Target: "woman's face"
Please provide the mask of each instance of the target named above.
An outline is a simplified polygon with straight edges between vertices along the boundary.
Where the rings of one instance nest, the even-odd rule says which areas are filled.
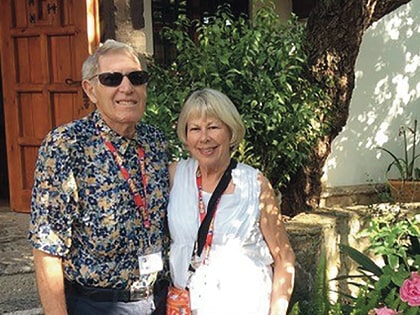
[[[225,166],[230,159],[230,145],[231,133],[227,125],[226,125],[220,120],[214,117],[192,117],[187,122],[187,146],[191,154],[199,163],[201,167],[217,167],[218,165]]]

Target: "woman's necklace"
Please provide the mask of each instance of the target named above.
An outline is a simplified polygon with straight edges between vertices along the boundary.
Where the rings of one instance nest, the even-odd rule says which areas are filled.
[[[202,223],[207,213],[203,198],[202,180],[202,176],[200,171],[201,170],[197,169],[196,176],[196,180],[198,191],[198,208],[199,212],[200,224]],[[212,219],[207,235],[205,245],[205,252],[204,259],[205,261],[208,257],[211,245],[213,240],[213,236],[215,216],[218,204],[220,200],[220,196],[216,203],[215,208]],[[195,252],[193,261],[194,265],[198,265],[197,268],[201,264],[201,260],[197,253],[197,243],[196,241],[194,252]]]

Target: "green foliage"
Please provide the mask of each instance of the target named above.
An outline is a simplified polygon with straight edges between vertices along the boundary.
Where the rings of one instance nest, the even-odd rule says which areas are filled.
[[[373,214],[370,226],[361,234],[369,238],[370,244],[368,251],[377,257],[382,257],[383,265],[379,266],[366,255],[351,247],[342,245],[340,249],[357,263],[360,274],[341,277],[348,279],[348,284],[359,287],[359,294],[351,300],[349,312],[344,314],[359,315],[371,314],[373,308],[387,307],[405,314],[420,314],[420,307],[411,307],[400,299],[399,290],[404,281],[410,277],[411,272],[420,270],[420,214],[410,216],[406,211],[402,211],[397,205],[391,205],[390,209],[380,210]],[[358,278],[364,279],[363,283],[352,281]]]
[[[392,157],[392,162],[388,166],[386,170],[386,175],[388,178],[388,174],[393,167],[397,169],[399,173],[399,179],[406,181],[416,180],[420,180],[420,168],[415,167],[415,163],[418,158],[420,158],[420,154],[416,155],[417,123],[417,118],[414,121],[414,127],[412,128],[401,126],[399,130],[399,135],[403,137],[404,153],[403,157],[400,157],[388,149],[384,147],[379,147],[377,148],[385,152]],[[412,136],[411,153],[407,137],[407,132],[409,132]]]
[[[340,246],[341,251],[348,255],[351,258],[357,263],[361,266],[359,268],[365,272],[368,272],[378,277],[382,275],[383,272],[382,272],[381,268],[376,265],[370,258],[356,249],[346,245],[342,244]]]
[[[304,49],[304,27],[295,18],[286,24],[281,24],[278,17],[270,6],[260,8],[252,21],[244,17],[234,18],[226,6],[220,8],[215,16],[211,16],[204,22],[182,18],[177,20],[174,27],[164,29],[163,37],[175,47],[177,54],[175,61],[169,66],[151,64],[152,76],[149,85],[148,108],[145,119],[163,129],[170,141],[173,159],[186,154],[176,137],[174,127],[183,102],[192,91],[200,88],[209,87],[222,91],[232,99],[241,114],[247,129],[245,139],[235,154],[242,161],[257,167],[263,171],[275,187],[279,188],[287,183],[292,175],[307,161],[310,153],[322,131],[318,123],[324,112],[322,103],[324,98],[321,87],[308,79],[308,57]]]
[[[300,311],[299,302],[296,302],[292,307],[289,313],[289,315],[299,315],[300,313]]]
[[[362,232],[362,236],[368,237],[370,245],[368,249],[369,253],[383,259],[383,264],[378,265],[367,255],[347,245],[340,245],[341,251],[353,260],[358,266],[358,274],[340,276],[330,280],[347,280],[348,286],[356,286],[359,293],[355,296],[340,291],[341,298],[338,302],[331,304],[329,297],[328,282],[326,275],[327,264],[324,253],[321,256],[317,268],[314,294],[309,301],[298,299],[296,303],[292,305],[290,314],[299,315],[313,314],[318,315],[371,315],[375,314],[374,308],[379,309],[385,306],[390,309],[395,310],[404,315],[420,315],[420,307],[412,307],[401,300],[399,290],[404,280],[410,278],[410,272],[419,271],[420,265],[420,214],[411,214],[392,204],[387,208],[372,207],[373,212],[370,226]]]
[[[290,315],[304,315],[308,314],[325,315],[343,315],[342,306],[338,303],[333,305],[331,304],[329,294],[330,291],[329,286],[329,281],[327,277],[327,261],[326,257],[325,252],[322,252],[318,263],[316,271],[315,284],[315,289],[312,296],[310,297],[309,301],[298,300],[297,302],[293,304],[291,308]]]
[[[326,271],[327,269],[327,262],[325,253],[321,253],[320,260],[318,264],[315,282],[315,295],[313,299],[313,310],[314,314],[324,315],[328,315],[330,306],[329,297],[329,291],[327,275]]]

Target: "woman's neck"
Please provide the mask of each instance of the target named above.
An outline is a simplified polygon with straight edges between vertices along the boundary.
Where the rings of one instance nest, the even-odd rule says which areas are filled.
[[[213,192],[223,175],[229,164],[229,160],[227,164],[220,164],[219,166],[209,167],[202,166],[198,166],[199,173],[201,174],[202,186],[203,190],[207,192]]]

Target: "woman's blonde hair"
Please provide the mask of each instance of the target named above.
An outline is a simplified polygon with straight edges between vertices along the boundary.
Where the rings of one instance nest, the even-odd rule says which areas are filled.
[[[215,117],[224,123],[229,129],[231,133],[230,146],[231,150],[236,149],[245,136],[245,127],[237,109],[231,100],[224,94],[216,90],[209,88],[205,88],[192,93],[185,102],[178,119],[177,130],[177,135],[184,145],[187,143],[187,126],[188,122],[191,118],[202,117]]]

